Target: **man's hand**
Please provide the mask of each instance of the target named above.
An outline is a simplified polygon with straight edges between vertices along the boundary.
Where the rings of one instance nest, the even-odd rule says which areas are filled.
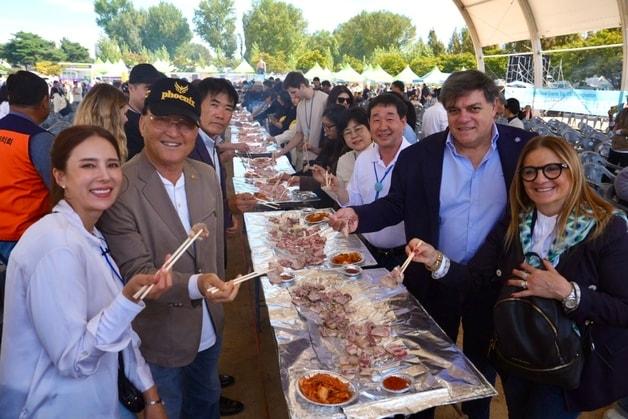
[[[358,216],[355,211],[351,208],[342,208],[334,214],[331,214],[328,219],[328,223],[333,229],[337,231],[342,231],[346,235],[347,235],[356,231],[358,226],[359,221]]]
[[[436,261],[438,253],[435,248],[428,243],[416,238],[412,238],[405,248],[406,255],[410,255],[410,253],[414,252],[413,261],[415,262],[422,263],[427,266],[432,266]]]
[[[230,302],[234,300],[239,290],[240,285],[235,285],[230,282],[224,282],[219,277],[212,273],[203,274],[198,276],[198,288],[202,295],[210,302],[219,303]],[[215,286],[219,291],[213,293],[208,290]]]

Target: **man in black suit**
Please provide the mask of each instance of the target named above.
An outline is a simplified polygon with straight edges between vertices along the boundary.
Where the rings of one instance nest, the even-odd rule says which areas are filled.
[[[513,178],[518,156],[524,144],[533,134],[519,129],[495,124],[494,120],[498,91],[493,81],[484,74],[474,70],[453,73],[441,88],[441,100],[448,114],[448,129],[430,136],[403,151],[400,155],[394,170],[389,195],[367,205],[341,209],[331,221],[334,227],[339,229],[348,224],[350,231],[371,232],[404,221],[406,238],[419,237],[456,255],[453,260],[464,263],[471,258],[497,221],[505,215],[508,189]],[[421,265],[414,263],[406,270],[404,284],[419,300],[452,340],[456,341],[461,319],[464,329],[464,352],[488,379],[494,383],[495,373],[485,358],[492,331],[492,301],[496,296],[496,289],[487,289],[463,293],[431,280],[430,273]],[[488,419],[490,399],[463,403],[463,409],[470,418]]]
[[[207,78],[196,84],[201,102],[201,107],[200,127],[195,146],[189,157],[208,164],[214,168],[220,184],[223,198],[224,226],[225,232],[238,229],[237,219],[233,218],[228,205],[226,186],[226,178],[227,174],[224,165],[221,161],[219,147],[223,140],[222,136],[229,125],[233,112],[238,101],[238,95],[232,84],[228,80],[220,78]],[[239,401],[220,396],[220,410],[221,416],[227,416],[239,413],[244,409],[244,405]],[[222,388],[234,384],[235,380],[232,376],[220,374]],[[225,265],[227,259],[225,253]]]

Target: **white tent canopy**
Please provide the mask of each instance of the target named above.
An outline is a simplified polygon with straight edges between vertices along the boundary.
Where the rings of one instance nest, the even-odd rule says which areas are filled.
[[[367,80],[379,83],[392,83],[395,79],[388,73],[379,65],[375,66],[368,74]]]
[[[243,59],[241,63],[233,70],[233,73],[240,74],[254,74],[255,72],[254,68],[245,60]]]
[[[175,71],[175,68],[170,62],[162,60],[158,60],[153,63],[154,67],[159,71],[167,75]]]
[[[422,76],[423,82],[428,85],[441,85],[444,83],[451,73],[445,73],[441,72],[439,68],[436,65],[431,71]]]
[[[304,74],[304,77],[310,80],[312,80],[316,77],[320,77],[318,78],[322,80],[326,75],[325,70],[319,65],[317,61],[314,66]]]
[[[359,83],[365,81],[361,74],[354,70],[351,66],[347,64],[343,69],[338,72],[334,74],[334,80],[355,83]]]
[[[412,71],[408,65],[406,65],[406,66],[400,73],[395,76],[395,80],[399,80],[407,84],[419,83],[422,82],[422,79]]]

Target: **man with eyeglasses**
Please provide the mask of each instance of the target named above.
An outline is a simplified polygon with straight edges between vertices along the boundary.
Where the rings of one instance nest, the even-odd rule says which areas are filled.
[[[216,174],[210,166],[188,158],[195,144],[200,116],[200,99],[197,90],[184,80],[165,78],[154,83],[147,98],[139,124],[145,143],[144,149],[123,167],[125,182],[118,200],[101,218],[100,227],[106,238],[112,254],[126,279],[140,272],[155,272],[172,252],[187,238],[192,226],[200,222],[207,226],[209,235],[206,239],[195,242],[173,266],[173,287],[157,300],[144,303],[148,306],[132,323],[142,341],[141,349],[157,385],[169,418],[220,418],[219,399],[221,391],[218,368],[224,316],[221,303],[231,301],[236,297],[239,286],[223,282],[224,268],[223,204],[221,190]],[[208,290],[214,286],[220,289],[215,294]]]
[[[428,137],[401,153],[392,175],[392,181],[388,195],[368,205],[342,209],[332,219],[332,224],[339,229],[348,224],[349,231],[370,232],[405,221],[405,238],[417,237],[432,243],[457,262],[464,263],[470,260],[498,220],[505,215],[508,189],[513,178],[518,156],[526,141],[536,134],[494,123],[498,90],[494,82],[483,73],[476,70],[454,72],[442,86],[440,98],[447,112],[448,129]],[[421,264],[412,263],[405,273],[404,284],[419,300],[452,340],[456,341],[461,320],[464,328],[463,351],[490,381],[494,383],[495,373],[486,358],[492,328],[492,306],[497,294],[497,288],[486,288],[464,294],[430,279],[431,273]],[[471,418],[489,418],[490,399],[463,403],[463,411]]]

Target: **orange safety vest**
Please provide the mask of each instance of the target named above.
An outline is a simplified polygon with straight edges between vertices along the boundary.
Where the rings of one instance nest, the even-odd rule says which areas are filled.
[[[0,127],[0,241],[17,241],[27,228],[50,211],[49,194],[48,189],[31,161],[29,153],[29,144],[32,134],[12,130],[4,128],[2,123]],[[10,115],[5,118],[10,118],[14,115]]]

